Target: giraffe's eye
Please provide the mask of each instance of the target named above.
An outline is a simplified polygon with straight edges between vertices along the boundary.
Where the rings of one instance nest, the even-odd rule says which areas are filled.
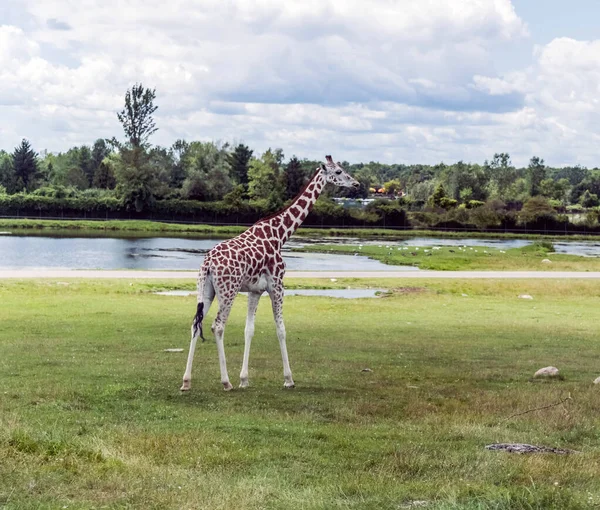
[[[338,175],[340,175],[342,172],[343,171],[338,169],[335,173]]]

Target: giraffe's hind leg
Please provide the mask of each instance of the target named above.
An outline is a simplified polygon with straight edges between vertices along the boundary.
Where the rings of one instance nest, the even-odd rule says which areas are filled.
[[[227,370],[224,346],[224,332],[226,323],[234,300],[228,297],[226,298],[222,298],[219,303],[219,309],[211,329],[215,336],[219,360],[221,378],[221,382],[225,391],[233,390],[233,387],[230,382]]]
[[[242,368],[240,374],[240,388],[245,388],[249,385],[248,378],[248,368],[250,347],[254,332],[254,326],[257,307],[262,293],[254,292],[248,292],[248,307],[245,330],[245,344]]]
[[[187,362],[182,385],[179,391],[189,391],[191,388],[191,377],[193,360],[198,336],[200,333],[192,325],[191,332],[191,339]],[[204,283],[202,290],[203,293],[202,300],[203,305],[202,310],[203,317],[207,317],[206,316],[215,296],[215,291],[211,279],[207,279]]]

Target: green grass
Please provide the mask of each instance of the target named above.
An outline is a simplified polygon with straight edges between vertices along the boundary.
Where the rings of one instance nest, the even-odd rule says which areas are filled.
[[[0,281],[0,507],[10,509],[49,508],[344,509],[409,508],[412,501],[425,501],[434,509],[600,509],[600,440],[599,389],[590,382],[600,374],[600,341],[596,330],[600,317],[600,285],[585,281],[442,281],[362,280],[360,285],[388,288],[391,295],[380,299],[340,300],[325,298],[288,297],[285,306],[289,353],[297,389],[285,392],[278,346],[268,303],[260,304],[250,362],[251,388],[226,393],[221,390],[214,342],[198,345],[191,393],[178,394],[187,353],[164,353],[163,348],[186,347],[195,298],[155,296],[150,291],[172,287],[175,282],[60,281]],[[242,358],[245,297],[237,298],[225,335],[230,376],[235,384]],[[576,449],[577,455],[515,455],[483,449],[492,442],[523,442]],[[534,370],[551,364],[560,367],[564,380],[532,382]],[[289,280],[288,286],[346,287],[357,281],[340,279],[336,282]],[[572,402],[508,419],[514,413],[556,402],[570,393]],[[521,293],[533,294],[533,302],[516,298]]]
[[[11,219],[0,219],[0,229],[19,231],[37,231],[46,233],[56,231],[85,231],[96,234],[104,232],[113,233],[123,232],[130,233],[165,233],[188,234],[219,234],[236,235],[247,227],[205,225],[201,224],[186,224],[166,223],[142,220],[113,220],[103,221],[81,220],[43,220],[25,219],[21,220]]]
[[[554,253],[551,242],[537,241],[529,246],[504,250],[478,246],[462,248],[451,246],[435,250],[430,247],[409,247],[405,250],[393,244],[376,246],[366,245],[361,247],[354,245],[315,245],[296,249],[294,251],[351,254],[362,255],[392,265],[416,266],[424,270],[440,270],[444,271],[471,270],[520,271],[600,271],[600,259],[596,258]],[[543,263],[546,258],[550,263]]]
[[[116,234],[120,232],[141,235],[159,234],[190,235],[216,234],[231,236],[239,234],[248,228],[247,226],[220,226],[197,224],[162,223],[157,221],[141,220],[118,220],[98,221],[86,220],[0,219],[0,229],[18,232],[24,230],[28,232],[49,233],[67,231],[85,232],[96,235],[103,233]],[[543,240],[567,239],[572,240],[597,240],[599,235],[579,235],[557,236],[549,235],[504,233],[420,230],[400,230],[377,228],[337,228],[333,227],[315,228],[301,227],[295,235],[304,236],[337,236],[360,237],[404,238],[419,237],[508,239],[521,238]]]

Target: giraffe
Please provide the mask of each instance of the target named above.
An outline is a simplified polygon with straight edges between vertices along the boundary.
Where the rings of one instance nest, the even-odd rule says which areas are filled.
[[[208,252],[200,268],[197,283],[198,298],[197,309],[191,329],[191,342],[181,392],[190,390],[193,358],[198,337],[204,341],[202,322],[216,296],[218,303],[218,311],[211,328],[216,340],[220,368],[221,382],[225,391],[233,389],[228,376],[224,346],[224,330],[234,299],[239,292],[248,292],[247,315],[245,329],[245,343],[242,367],[240,374],[240,388],[248,387],[248,367],[250,347],[254,332],[254,321],[260,297],[266,291],[270,297],[283,364],[284,388],[294,388],[294,384],[287,354],[286,335],[282,311],[284,292],[283,282],[285,266],[281,253],[282,246],[301,225],[327,183],[345,187],[358,187],[359,183],[343,170],[339,162],[335,163],[331,156],[326,156],[326,163],[320,165],[305,187],[289,205],[279,212],[260,220],[247,230],[235,238],[221,242]]]

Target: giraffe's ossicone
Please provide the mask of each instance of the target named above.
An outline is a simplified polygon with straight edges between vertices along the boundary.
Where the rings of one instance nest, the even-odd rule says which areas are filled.
[[[358,187],[359,183],[354,179],[337,163],[330,156],[326,156],[326,163],[320,166],[301,192],[286,208],[275,214],[260,220],[237,237],[220,243],[208,252],[200,268],[197,285],[198,297],[197,312],[192,325],[192,337],[181,391],[188,391],[191,386],[191,372],[197,337],[203,337],[202,322],[216,296],[218,304],[218,310],[211,329],[215,336],[218,352],[222,384],[225,390],[233,389],[228,377],[223,339],[225,326],[235,297],[240,292],[248,292],[248,309],[245,331],[245,345],[242,369],[240,375],[240,387],[248,386],[248,364],[251,341],[254,333],[254,320],[260,296],[266,291],[270,296],[283,363],[284,383],[285,388],[293,388],[294,384],[287,354],[285,330],[282,311],[284,293],[283,282],[285,266],[281,253],[282,246],[304,221],[326,184],[348,187]]]

